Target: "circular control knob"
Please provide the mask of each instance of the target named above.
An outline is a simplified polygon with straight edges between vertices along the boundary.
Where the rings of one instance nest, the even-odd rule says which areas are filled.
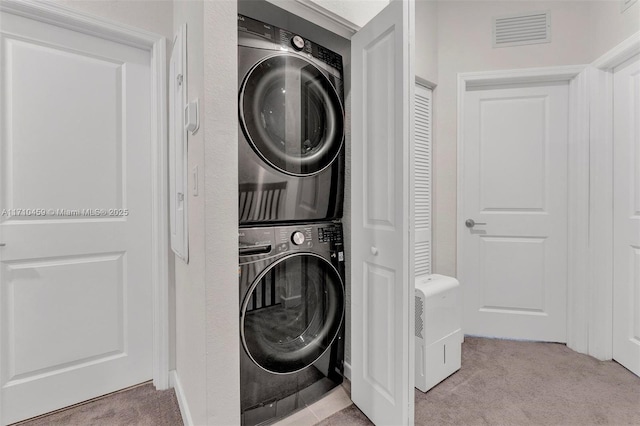
[[[291,42],[292,46],[297,50],[300,51],[304,48],[305,44],[305,42],[303,38],[298,35],[294,35],[296,36],[292,37]]]
[[[304,243],[305,239],[305,237],[303,233],[299,231],[297,231],[293,233],[291,237],[292,242],[296,245],[300,245]]]

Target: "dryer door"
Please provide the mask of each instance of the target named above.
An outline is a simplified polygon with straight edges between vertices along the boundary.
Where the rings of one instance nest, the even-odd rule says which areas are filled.
[[[245,135],[255,151],[264,161],[281,172],[296,176],[306,176],[316,174],[331,165],[340,152],[344,138],[344,114],[340,97],[324,72],[309,61],[300,56],[291,54],[279,54],[265,58],[256,64],[248,73],[241,87],[240,96],[240,119]]]
[[[326,260],[319,256],[309,253],[298,253],[283,258],[272,264],[259,275],[245,296],[241,312],[241,336],[244,347],[249,357],[259,366],[270,373],[283,374],[297,372],[314,363],[331,345],[339,332],[344,312],[344,287],[338,271]]]

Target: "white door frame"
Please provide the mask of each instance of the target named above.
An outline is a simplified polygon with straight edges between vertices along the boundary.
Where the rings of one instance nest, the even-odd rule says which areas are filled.
[[[591,156],[590,160],[591,176],[591,217],[590,236],[591,248],[589,257],[591,286],[591,298],[588,308],[590,312],[589,347],[589,354],[597,358],[605,360],[612,359],[613,353],[613,177],[614,170],[613,157],[613,69],[634,56],[640,54],[640,32],[637,32],[592,63],[589,71],[590,87],[589,102],[591,106],[590,127]]]
[[[33,0],[1,0],[0,11],[24,17],[63,28],[149,51],[151,58],[151,130],[152,156],[151,160],[152,178],[152,238],[150,250],[152,254],[153,330],[153,383],[157,389],[167,389],[169,385],[169,340],[168,247],[167,160],[166,155],[167,151],[166,52],[166,39],[162,36],[49,2]]]
[[[462,255],[464,224],[464,175],[463,171],[464,159],[464,103],[467,89],[500,85],[537,84],[564,82],[569,84],[569,112],[568,211],[568,272],[567,345],[578,352],[586,352],[588,341],[585,333],[588,329],[590,316],[584,307],[588,299],[589,276],[586,272],[588,266],[589,196],[589,144],[588,131],[589,116],[588,103],[584,101],[588,95],[587,78],[585,74],[586,65],[578,65],[512,70],[464,73],[458,74],[457,139],[457,254],[458,271]]]

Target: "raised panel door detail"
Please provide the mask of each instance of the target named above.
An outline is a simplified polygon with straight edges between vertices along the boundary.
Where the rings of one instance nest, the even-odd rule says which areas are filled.
[[[631,275],[632,278],[630,295],[632,318],[632,327],[631,325],[632,334],[631,338],[636,341],[634,342],[640,346],[640,247],[631,247],[632,258],[630,263],[632,268]]]
[[[396,283],[395,274],[392,270],[371,264],[365,262],[364,271],[365,282],[363,283],[364,295],[364,334],[365,338],[364,347],[364,364],[365,378],[385,396],[393,404],[395,399],[394,380],[393,376],[395,365],[394,352],[395,348],[394,325],[395,321],[394,296],[393,288]]]
[[[111,209],[124,207],[123,162],[125,157],[123,128],[125,124],[123,100],[126,89],[123,83],[124,65],[78,52],[64,50],[34,42],[3,38],[6,75],[2,83],[2,91],[5,95],[2,108],[6,142],[2,160],[4,193],[6,198],[3,204],[7,209],[51,209],[57,210]],[[15,216],[13,220],[44,219],[36,216]],[[59,217],[79,219],[86,216],[66,216],[60,213]]]
[[[393,228],[396,222],[394,216],[396,201],[394,163],[395,165],[395,150],[394,146],[396,133],[395,122],[394,82],[395,78],[394,55],[394,33],[392,28],[370,44],[364,51],[364,82],[363,105],[365,120],[370,125],[363,129],[364,169],[364,222],[371,227],[382,227]]]
[[[112,254],[5,263],[4,267],[6,275],[4,305],[1,310],[5,313],[6,343],[10,356],[7,361],[9,386],[13,380],[25,379],[36,374],[52,373],[63,368],[67,369],[82,363],[124,352],[125,300],[123,296],[126,284],[125,272],[126,262],[123,253]]]
[[[351,106],[351,245],[351,357],[352,401],[376,424],[413,424],[414,393],[412,384],[413,372],[414,298],[413,245],[410,233],[413,229],[413,190],[410,179],[414,105],[412,52],[413,2],[393,1],[351,38],[352,99]]]
[[[547,134],[547,118],[546,97],[541,96],[525,97],[487,100],[480,101],[480,187],[481,207],[482,211],[543,211],[545,207],[545,198],[546,178],[545,173]]]
[[[632,126],[638,126],[638,116],[640,116],[640,72],[636,72],[631,75],[630,81],[631,91],[631,108],[629,108],[629,116],[630,134],[632,138],[632,151],[629,157],[631,161],[631,172],[630,176],[633,180],[632,184],[634,200],[633,216],[640,220],[640,129]]]
[[[482,305],[480,309],[486,311],[508,311],[515,313],[528,315],[545,313],[545,290],[544,286],[545,272],[545,238],[511,237],[507,238],[499,237],[481,237],[481,267]]]

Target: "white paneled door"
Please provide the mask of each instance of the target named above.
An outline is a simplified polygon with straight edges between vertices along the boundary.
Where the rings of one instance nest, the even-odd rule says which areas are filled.
[[[614,70],[614,215],[614,281],[613,358],[640,377],[640,59],[636,56]]]
[[[464,329],[466,334],[497,337],[559,342],[566,342],[567,260],[567,191],[568,83],[468,89],[464,94],[463,143],[461,147],[461,219],[458,228],[460,245],[459,250],[458,277],[464,290]]]
[[[0,212],[0,362],[0,423],[8,424],[152,379],[151,195],[150,76],[150,52],[3,12],[0,39]]]
[[[410,232],[413,228],[411,145],[413,129],[413,97],[414,79],[412,61],[413,31],[413,1],[395,0],[352,37],[352,222],[352,291],[351,302],[352,338],[352,400],[375,424],[386,425],[413,424],[414,406],[413,372],[414,300],[413,243]]]

